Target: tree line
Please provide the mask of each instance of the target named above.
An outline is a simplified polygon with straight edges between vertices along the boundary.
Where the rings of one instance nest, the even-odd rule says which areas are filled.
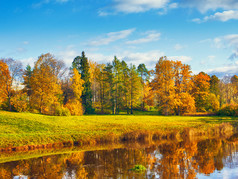
[[[99,64],[88,59],[83,51],[81,56],[77,56],[72,62],[72,66],[68,69],[62,60],[59,60],[49,53],[40,55],[32,68],[29,64],[24,70],[21,62],[10,58],[0,59],[0,105],[1,109],[5,110],[22,112],[27,111],[50,115],[71,115],[94,114],[121,114],[119,113],[133,114],[133,110],[148,111],[158,111],[159,114],[166,115],[182,115],[186,113],[203,112],[216,112],[221,108],[228,105],[234,105],[238,103],[238,76],[235,75],[231,77],[226,76],[221,79],[214,75],[210,76],[204,72],[194,75],[191,70],[190,66],[179,61],[170,60],[165,56],[160,58],[156,64],[155,69],[149,71],[144,63],[139,65],[128,64],[123,60],[119,59],[115,56],[111,63],[103,64]]]

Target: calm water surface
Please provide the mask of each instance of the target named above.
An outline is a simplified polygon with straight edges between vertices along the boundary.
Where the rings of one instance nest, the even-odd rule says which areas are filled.
[[[80,152],[76,152],[65,154],[54,155],[9,162],[0,164],[0,178],[3,179],[21,179],[72,179],[76,178],[83,179],[134,179],[147,178],[151,179],[158,178],[166,179],[175,178],[211,178],[238,179],[238,141],[236,137],[228,139],[209,139],[197,140],[169,141],[157,142],[151,145],[130,144],[125,148]],[[138,164],[145,166],[147,170],[141,173],[136,173],[130,170],[132,168]]]

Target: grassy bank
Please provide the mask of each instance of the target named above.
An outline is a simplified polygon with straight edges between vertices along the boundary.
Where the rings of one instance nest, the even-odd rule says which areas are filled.
[[[81,116],[61,117],[49,116],[27,113],[15,113],[0,111],[0,148],[11,148],[22,146],[28,146],[29,149],[37,147],[46,147],[77,144],[79,145],[84,144],[110,142],[121,140],[126,140],[143,138],[145,136],[150,136],[147,134],[154,134],[150,137],[159,136],[166,136],[166,134],[172,134],[176,135],[187,129],[192,129],[195,131],[205,131],[216,132],[215,127],[224,122],[229,123],[233,125],[237,125],[238,118],[224,117],[209,117],[171,116],[167,117],[163,116],[145,115],[137,115],[133,116],[129,115],[101,115]],[[230,129],[224,129],[220,127],[220,131],[225,132]]]

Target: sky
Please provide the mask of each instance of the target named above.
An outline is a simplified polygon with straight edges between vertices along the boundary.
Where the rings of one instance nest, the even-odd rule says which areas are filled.
[[[121,60],[137,65],[142,63],[146,64],[148,69],[154,69],[156,64],[161,56],[166,56],[172,60],[178,60],[190,65],[192,70],[195,74],[202,71],[212,74],[220,76],[238,74],[238,0],[30,0],[0,0],[0,58],[12,58],[20,61],[25,65],[29,64],[33,66],[38,57],[42,54],[47,53],[53,54],[56,58],[64,61],[70,67],[73,59],[84,51],[89,59],[101,63],[107,63],[112,61],[115,55]]]

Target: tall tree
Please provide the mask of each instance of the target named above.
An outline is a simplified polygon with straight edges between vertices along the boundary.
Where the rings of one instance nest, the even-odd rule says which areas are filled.
[[[98,90],[97,90],[99,94],[98,105],[100,109],[102,114],[104,113],[105,105],[105,93],[106,91],[105,86],[106,88],[105,79],[104,81],[105,77],[104,71],[105,65],[103,64],[98,64],[96,67],[95,73],[95,77],[98,84]]]
[[[113,78],[114,78],[113,73],[113,67],[109,62],[104,69],[103,72],[104,70],[104,77],[103,79],[105,83],[105,86],[106,90],[104,91],[105,97],[105,102],[107,106],[107,107],[111,108],[112,114],[115,114],[115,106],[114,95],[115,97],[114,93],[115,93],[114,87],[114,83]]]
[[[122,70],[122,96],[124,108],[126,109],[128,115],[130,113],[129,108],[130,110],[130,103],[129,99],[130,95],[130,90],[128,89],[128,85],[130,82],[129,74],[130,70],[129,70],[128,66],[125,61],[123,61],[121,62]]]
[[[61,99],[62,92],[58,77],[60,73],[61,63],[52,56],[52,55],[48,53],[40,56],[35,64],[30,80],[30,84],[32,89],[32,106],[40,111],[40,113],[53,115],[55,111],[56,105],[59,105]]]
[[[137,70],[139,74],[141,79],[142,91],[141,102],[142,100],[141,105],[141,109],[144,110],[145,106],[145,87],[147,80],[148,82],[149,75],[148,71],[145,65],[146,64],[139,64],[137,68]]]
[[[0,85],[1,83],[0,88],[0,104],[8,99],[9,101],[8,95],[9,97],[9,92],[11,89],[11,78],[9,69],[7,64],[2,61],[0,61]]]
[[[210,92],[216,94],[214,95],[218,96],[220,92],[219,89],[219,81],[220,81],[218,77],[216,75],[212,75],[210,81]]]
[[[168,60],[167,57],[161,57],[159,61],[156,65],[155,76],[154,80],[152,82],[152,86],[158,99],[158,106],[161,113],[167,115],[176,113],[178,115],[194,110],[195,106],[193,97],[190,94],[192,86],[190,66],[183,64],[179,61]]]
[[[90,78],[90,70],[89,72],[90,67],[89,64],[88,59],[85,55],[85,52],[83,51],[81,56],[77,56],[74,60],[72,64],[72,67],[77,69],[78,71],[81,75],[82,80],[84,80],[82,96],[82,102],[84,109],[85,114],[90,114],[94,113],[94,110],[92,106],[92,92]]]
[[[121,106],[121,102],[120,93],[122,88],[121,84],[122,70],[121,63],[119,59],[115,56],[113,61],[112,63],[113,67],[114,81],[114,91],[115,89],[114,98],[115,103],[114,108],[115,108],[114,110],[115,112],[113,113],[118,114],[120,109],[119,108],[120,104]]]
[[[131,63],[129,70],[129,81],[130,97],[130,113],[133,114],[133,108],[138,104],[138,100],[141,93],[140,91],[141,87],[141,84],[139,75],[136,69],[135,65],[132,65]]]
[[[77,69],[73,68],[73,73],[71,79],[70,77],[71,84],[71,88],[73,92],[73,94],[70,98],[66,104],[66,106],[69,110],[72,116],[73,115],[82,115],[83,113],[83,109],[81,99],[81,97],[83,89],[83,84],[84,82],[81,78],[81,73],[80,75]]]
[[[23,90],[28,93],[26,94],[29,96],[30,96],[32,92],[30,83],[30,79],[33,71],[32,70],[30,65],[27,65],[27,66],[23,73],[23,78],[24,82],[23,80],[24,88]]]
[[[14,89],[17,90],[19,85],[20,84],[23,70],[22,69],[22,63],[11,58],[6,58],[8,59],[1,59],[0,61],[1,61],[7,64],[8,66],[11,78],[10,79],[10,86],[7,90],[8,101],[9,111],[12,111],[11,97],[12,99]]]
[[[200,73],[194,76],[193,80],[194,84],[193,91],[193,97],[194,95],[197,111],[198,111],[202,112],[207,111],[208,101],[208,99],[210,91],[210,76],[207,74],[203,72],[200,72]]]
[[[172,113],[171,104],[170,104],[174,94],[174,83],[173,76],[174,78],[173,62],[167,59],[167,57],[161,57],[156,65],[155,73],[155,77],[153,81],[153,89],[155,92],[157,96],[158,100],[158,106],[160,110],[163,114],[168,115],[171,113]]]

